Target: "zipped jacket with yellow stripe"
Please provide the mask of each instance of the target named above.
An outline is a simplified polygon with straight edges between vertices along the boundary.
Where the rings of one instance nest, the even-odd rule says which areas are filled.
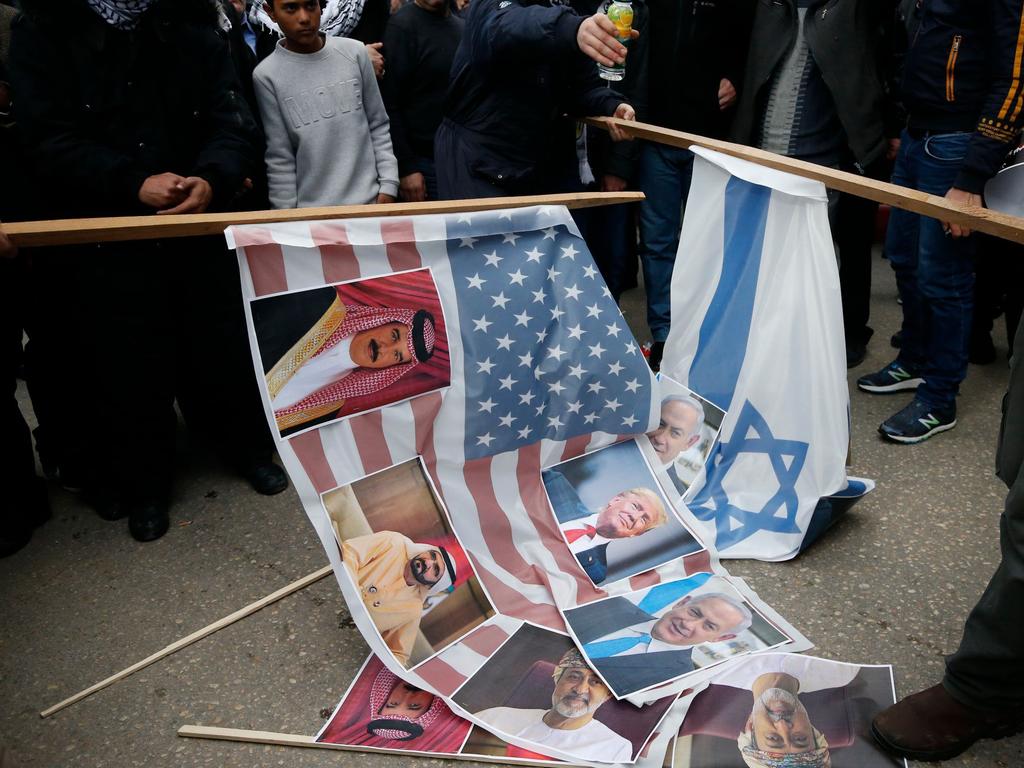
[[[902,90],[912,132],[973,132],[973,136],[955,187],[980,194],[986,181],[998,171],[1007,153],[1016,146],[1024,120],[1024,0],[918,0],[919,24],[906,58]]]

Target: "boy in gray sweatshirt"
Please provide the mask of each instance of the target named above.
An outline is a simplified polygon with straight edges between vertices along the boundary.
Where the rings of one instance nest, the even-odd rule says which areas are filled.
[[[286,208],[394,202],[399,184],[398,168],[391,144],[388,119],[368,54],[362,43],[346,38],[326,37],[319,32],[320,0],[269,0],[263,5],[284,35],[274,52],[256,68],[253,79],[266,136],[266,161],[271,206],[276,209]]]

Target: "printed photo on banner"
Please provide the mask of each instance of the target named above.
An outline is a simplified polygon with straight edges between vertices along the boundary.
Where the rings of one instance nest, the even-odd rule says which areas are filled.
[[[674,768],[777,768],[794,765],[803,768],[890,768],[907,763],[888,756],[876,745],[870,733],[871,718],[896,701],[891,666],[861,666],[794,654],[763,654],[732,664],[692,701],[686,713],[676,744]]]
[[[472,728],[472,724],[452,712],[442,698],[409,684],[388,670],[376,656],[370,655],[327,723],[316,736],[317,743],[352,746],[370,749],[449,754],[459,754]]]
[[[452,644],[496,613],[491,601],[483,589],[419,458],[402,463],[323,494],[322,501],[340,545],[344,571],[339,577],[349,579],[359,593],[366,612],[396,661],[410,669]]]
[[[445,388],[450,384],[449,350],[443,311],[430,269],[423,269],[255,299],[250,304],[257,345],[274,420],[282,437],[291,436],[307,429]]]
[[[505,762],[539,765],[559,765],[564,763],[541,754],[515,747],[452,712],[442,698],[404,681],[389,671],[376,656],[371,655],[365,662],[326,723],[314,739],[319,744],[349,747],[367,751],[398,752],[427,756],[450,755],[487,758],[499,757]]]
[[[600,674],[615,696],[623,697],[681,678],[694,671],[737,657],[775,647],[791,639],[770,622],[725,578],[706,573],[699,573],[684,579],[668,582],[619,596],[604,598],[564,612],[566,623],[592,667]]]
[[[606,585],[651,569],[703,549],[703,545],[678,518],[655,477],[636,440],[630,440],[572,459],[542,471],[542,477],[551,507],[566,544],[594,585]]]
[[[641,707],[615,700],[607,686],[587,663],[569,637],[531,624],[523,624],[452,697],[454,702],[477,718],[499,737],[529,744],[526,748],[544,754],[547,748],[573,759],[614,763],[633,763],[677,697],[671,696]]]
[[[681,384],[662,374],[659,378],[661,396],[661,410],[658,428],[646,434],[646,440],[640,440],[641,447],[662,482],[663,489],[674,498],[684,497],[701,471],[717,440],[726,412]]]

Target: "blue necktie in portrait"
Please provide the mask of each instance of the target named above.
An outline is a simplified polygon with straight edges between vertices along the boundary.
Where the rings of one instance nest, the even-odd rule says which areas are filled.
[[[599,659],[614,656],[629,650],[640,644],[650,644],[652,635],[646,633],[630,637],[625,637],[588,643],[583,646],[584,651],[592,659]]]

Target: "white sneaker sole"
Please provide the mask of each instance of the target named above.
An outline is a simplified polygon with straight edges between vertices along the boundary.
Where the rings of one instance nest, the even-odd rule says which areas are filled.
[[[915,390],[924,383],[924,378],[912,378],[886,385],[868,385],[857,383],[857,388],[868,393],[883,394],[894,393],[902,391]]]
[[[929,431],[923,435],[914,437],[897,436],[888,434],[880,429],[880,434],[885,438],[889,440],[904,444],[913,444],[921,442],[936,434],[949,430],[955,427],[957,423],[955,419],[952,422],[934,427]]]

